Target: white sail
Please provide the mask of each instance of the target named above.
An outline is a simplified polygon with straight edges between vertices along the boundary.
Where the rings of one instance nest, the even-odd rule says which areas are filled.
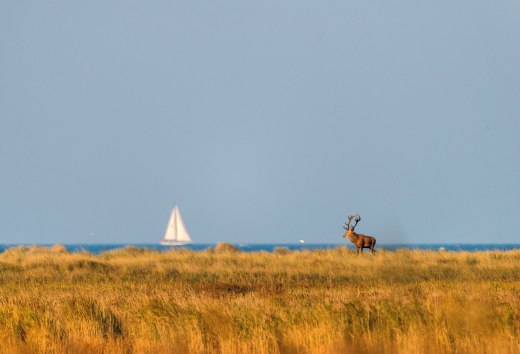
[[[176,240],[176,212],[177,208],[176,208],[172,210],[168,224],[164,237],[164,240]]]
[[[184,244],[192,242],[191,238],[182,220],[179,210],[176,205],[171,214],[169,221],[164,238],[161,242],[161,244],[166,245],[177,245]]]
[[[177,241],[182,242],[192,242],[191,238],[188,232],[187,231],[179,211],[177,207],[174,209],[176,210],[177,220]]]

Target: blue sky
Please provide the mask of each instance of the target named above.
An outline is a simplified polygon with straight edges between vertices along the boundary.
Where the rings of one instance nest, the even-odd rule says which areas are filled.
[[[164,233],[170,211],[177,202],[194,242],[319,242],[340,242],[341,226],[348,212],[357,212],[363,217],[356,231],[376,236],[379,242],[520,242],[520,66],[520,4],[516,1],[319,1],[87,1],[5,1],[0,6],[0,243],[116,243],[157,242]]]

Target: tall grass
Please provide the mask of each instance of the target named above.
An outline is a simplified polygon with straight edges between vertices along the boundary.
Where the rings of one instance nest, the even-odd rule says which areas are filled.
[[[358,256],[346,248],[330,250],[266,253],[257,253],[175,250],[162,253],[133,247],[94,255],[85,252],[69,253],[63,248],[20,247],[8,249],[0,255],[0,352],[79,352],[266,353],[520,353],[520,251],[465,253],[403,250]]]

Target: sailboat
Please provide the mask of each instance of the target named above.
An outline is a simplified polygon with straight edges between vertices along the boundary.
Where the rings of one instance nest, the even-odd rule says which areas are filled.
[[[192,241],[190,236],[188,233],[180,215],[179,208],[175,206],[171,213],[169,221],[164,237],[160,242],[161,245],[177,246],[191,243]]]

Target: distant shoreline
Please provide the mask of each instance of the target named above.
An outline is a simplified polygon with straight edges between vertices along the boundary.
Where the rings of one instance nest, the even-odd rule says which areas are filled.
[[[454,252],[503,251],[520,250],[520,243],[471,244],[455,243],[450,244],[444,243],[432,244],[397,243],[391,244],[379,244],[376,250],[396,251],[401,249],[410,250],[429,250],[438,251],[440,250]],[[178,247],[164,246],[159,244],[131,243],[126,244],[120,243],[112,244],[62,244],[65,249],[70,252],[76,252],[85,251],[96,254],[108,251],[130,247],[136,247],[154,251],[165,251],[175,249],[186,249],[196,251],[203,251],[216,246],[216,243],[196,243]],[[275,252],[276,249],[285,248],[289,251],[300,251],[305,250],[309,251],[333,249],[339,247],[345,247],[354,249],[354,246],[346,242],[336,244],[330,243],[276,243],[263,244],[241,243],[230,243],[242,252]],[[54,246],[52,244],[40,244],[21,243],[17,244],[0,244],[0,253],[12,247],[29,247],[33,246],[48,247]]]

